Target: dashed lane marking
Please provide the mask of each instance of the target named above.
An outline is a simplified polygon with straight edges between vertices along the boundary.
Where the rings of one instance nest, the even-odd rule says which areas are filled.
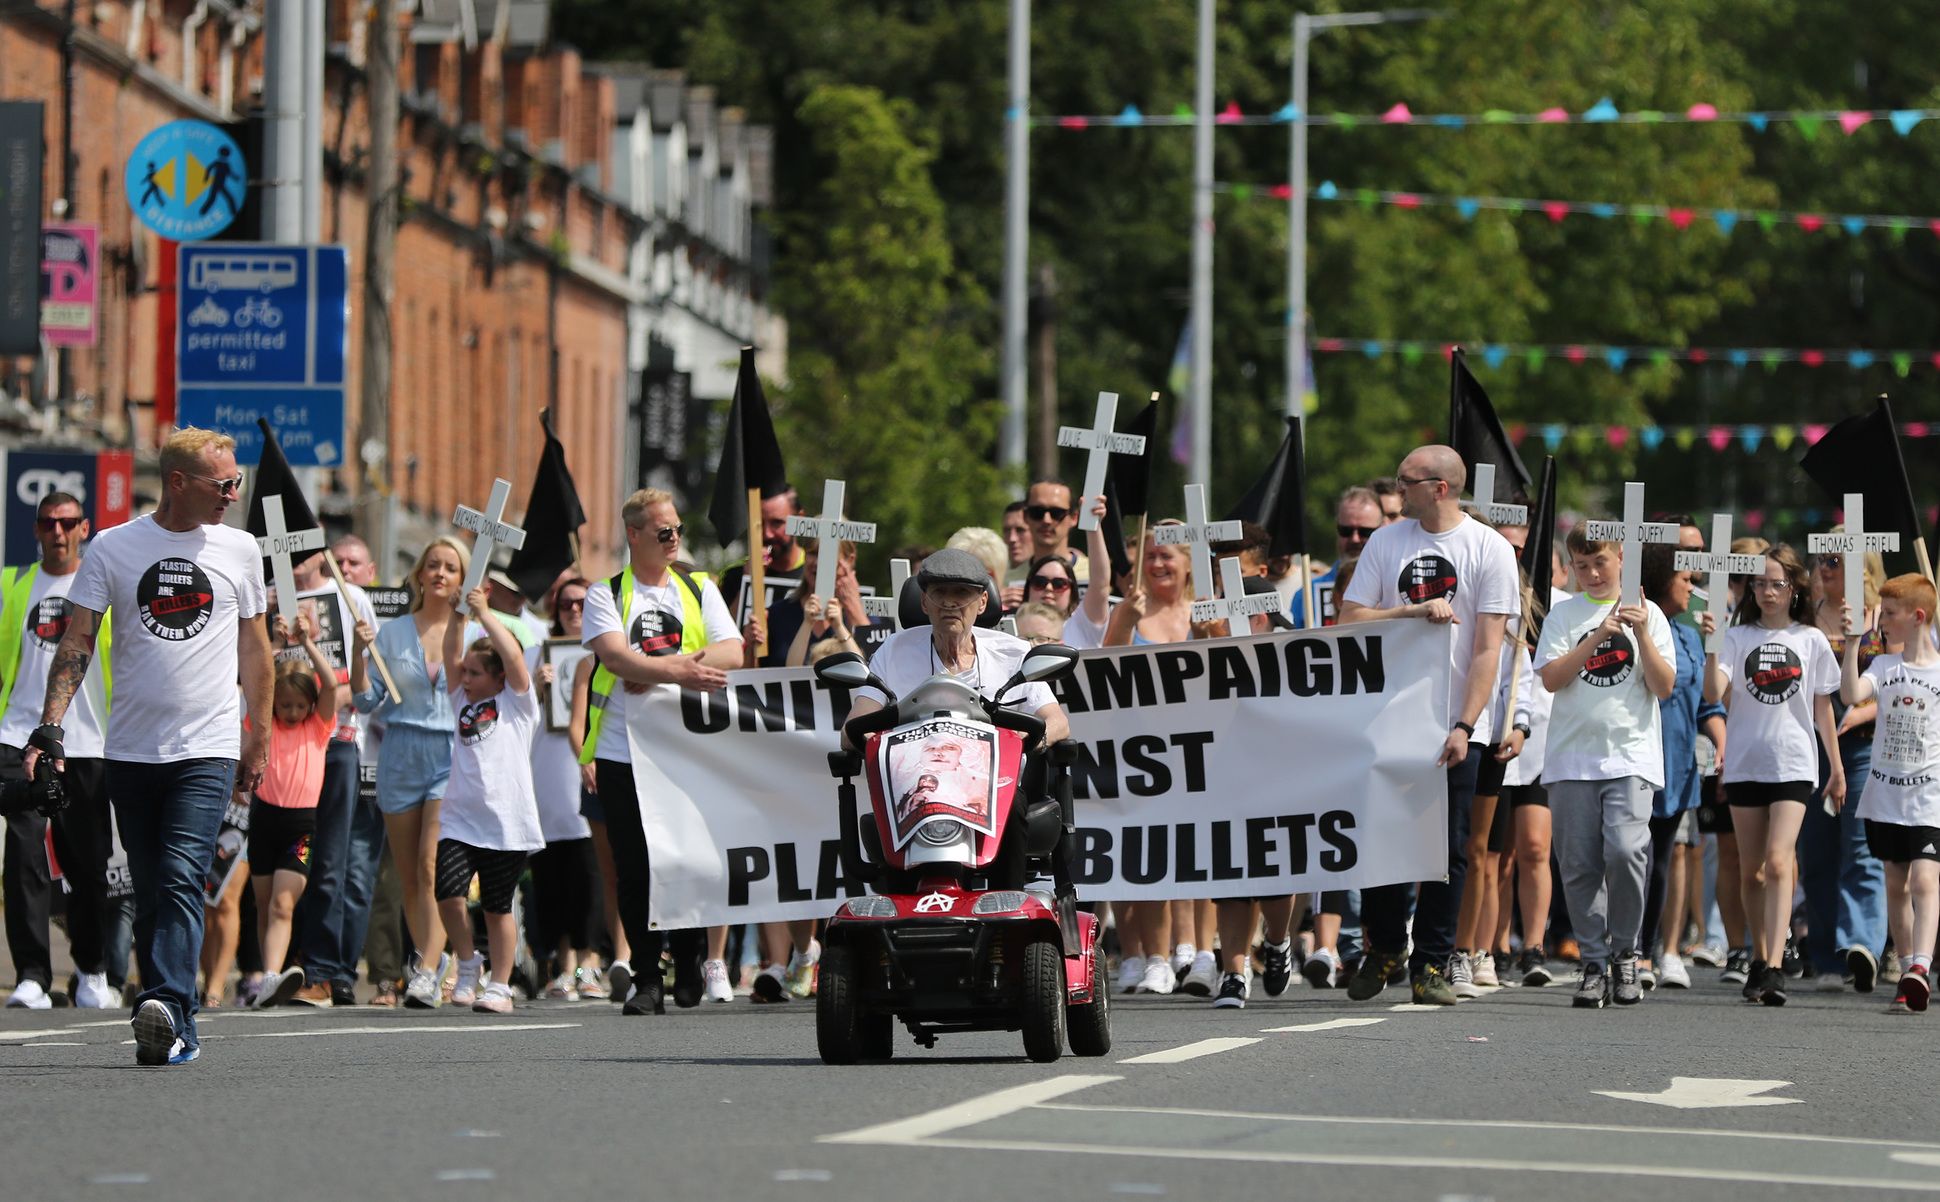
[[[1066,1094],[1123,1079],[1119,1076],[1071,1074],[1013,1087],[920,1114],[848,1132],[818,1137],[818,1142],[840,1144],[916,1144],[948,1131],[985,1122],[1041,1104]]]
[[[1369,1026],[1381,1023],[1386,1019],[1375,1017],[1356,1017],[1354,1018],[1342,1018],[1312,1023],[1277,1027],[1263,1029],[1262,1033],[1312,1033]]]
[[[1118,1062],[1123,1065],[1144,1064],[1173,1064],[1219,1054],[1260,1043],[1261,1039],[1250,1037],[1216,1037],[1198,1041],[1178,1047],[1127,1058]]]

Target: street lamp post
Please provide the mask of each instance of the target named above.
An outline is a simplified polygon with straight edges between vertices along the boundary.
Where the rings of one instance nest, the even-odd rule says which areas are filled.
[[[1285,364],[1286,412],[1304,422],[1303,381],[1306,357],[1306,281],[1307,141],[1309,44],[1313,33],[1336,28],[1428,20],[1444,15],[1439,10],[1402,9],[1315,15],[1298,14],[1293,19],[1292,102],[1296,112],[1291,125],[1288,260],[1288,321]]]

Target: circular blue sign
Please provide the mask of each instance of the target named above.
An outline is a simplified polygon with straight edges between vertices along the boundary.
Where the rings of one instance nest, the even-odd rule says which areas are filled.
[[[125,169],[125,190],[131,209],[144,224],[164,238],[185,242],[208,238],[223,231],[234,221],[244,203],[248,176],[241,148],[223,129],[203,121],[181,120],[161,126],[144,137],[131,154]]]

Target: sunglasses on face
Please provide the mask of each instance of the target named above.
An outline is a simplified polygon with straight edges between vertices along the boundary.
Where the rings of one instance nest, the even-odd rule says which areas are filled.
[[[1824,569],[1839,570],[1843,568],[1843,555],[1827,555],[1818,559],[1817,563],[1820,568]]]
[[[584,596],[569,598],[562,598],[557,602],[556,607],[559,611],[574,610],[583,610],[585,603]]]
[[[681,523],[676,525],[659,527],[655,532],[656,540],[662,544],[670,544],[681,537],[684,527]]]
[[[57,528],[63,532],[67,532],[73,530],[85,521],[85,517],[37,517],[36,522],[36,529],[43,533],[51,533]]]
[[[196,475],[190,475],[194,479],[201,480],[214,485],[220,494],[240,494],[240,490],[244,482],[244,477],[240,474],[230,478],[219,478]]]
[[[1352,539],[1365,540],[1370,538],[1379,527],[1374,527],[1340,524],[1336,527],[1338,536],[1343,539]]]
[[[1028,587],[1057,591],[1065,591],[1070,589],[1073,583],[1070,579],[1063,577],[1054,577],[1038,574],[1030,577],[1028,581]]]
[[[1066,507],[1060,507],[1044,505],[1030,505],[1025,508],[1024,513],[1032,521],[1043,521],[1062,522],[1069,516],[1072,510]]]

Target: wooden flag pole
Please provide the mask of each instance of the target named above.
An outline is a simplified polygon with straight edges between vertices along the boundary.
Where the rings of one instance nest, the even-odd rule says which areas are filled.
[[[349,586],[332,551],[325,549],[326,563],[342,598],[347,612],[353,624],[360,620],[357,609],[348,590]],[[374,643],[366,649],[370,659],[377,668],[392,704],[402,704],[403,697],[386,662]],[[354,635],[351,642],[354,648]]]
[[[1314,583],[1310,555],[1303,552],[1300,557],[1300,586],[1303,599],[1304,621],[1306,629],[1316,629],[1319,624],[1319,616],[1314,591]]]
[[[1144,587],[1142,571],[1146,539],[1148,515],[1142,513],[1139,518],[1131,586],[1135,589]]]
[[[751,616],[758,614],[761,621],[761,636],[756,649],[757,659],[768,655],[767,607],[765,601],[765,541],[761,508],[761,488],[754,487],[747,490],[747,533]]]

